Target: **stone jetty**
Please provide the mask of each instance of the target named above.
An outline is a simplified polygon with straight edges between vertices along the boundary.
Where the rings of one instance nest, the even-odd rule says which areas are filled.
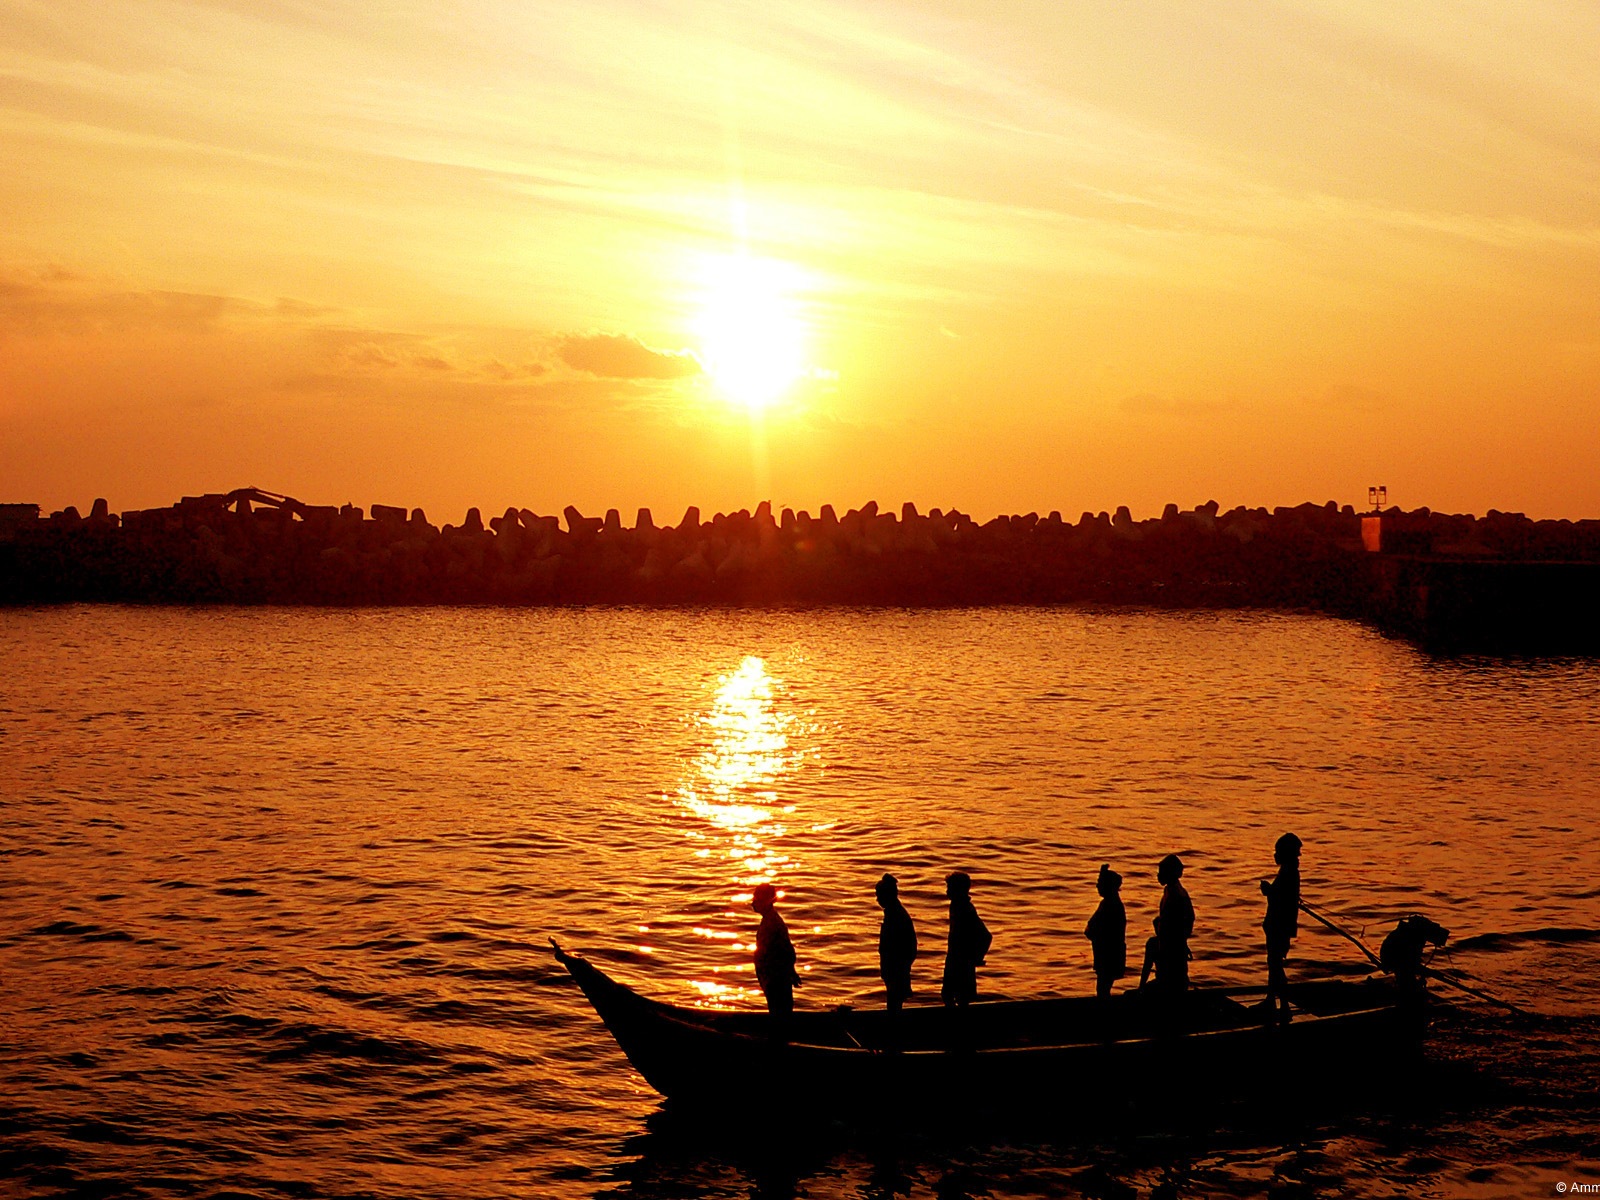
[[[105,501],[44,515],[34,505],[0,505],[0,603],[119,602],[356,605],[466,604],[817,605],[1139,604],[1178,608],[1255,606],[1320,610],[1361,617],[1424,641],[1430,636],[1415,593],[1445,579],[1493,579],[1501,608],[1518,587],[1512,566],[1559,563],[1581,602],[1600,570],[1600,521],[1537,521],[1493,510],[1485,517],[1390,510],[1378,518],[1332,502],[1273,508],[1167,505],[1161,517],[1135,521],[1126,507],[1065,519],[1060,512],[1001,515],[981,522],[957,510],[880,509],[874,501],[844,511],[773,511],[769,504],[706,518],[694,507],[669,524],[642,508],[629,524],[615,508],[594,516],[569,506],[558,516],[513,508],[487,519],[474,507],[456,524],[435,525],[421,509],[315,505],[247,487],[233,492],[184,498],[172,507],[112,514]],[[1426,573],[1418,564],[1470,564],[1472,569]],[[1479,622],[1493,624],[1496,612],[1478,607]]]

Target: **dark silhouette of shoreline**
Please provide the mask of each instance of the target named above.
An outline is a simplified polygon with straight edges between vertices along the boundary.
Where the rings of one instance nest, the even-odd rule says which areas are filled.
[[[1322,611],[1363,619],[1436,648],[1591,652],[1598,647],[1590,614],[1600,611],[1600,520],[1544,521],[1493,511],[1484,517],[1390,510],[1378,519],[1332,503],[1222,511],[1215,501],[1185,512],[1170,503],[1161,517],[1136,522],[1125,507],[1065,521],[1059,513],[1000,516],[982,523],[955,510],[882,512],[874,502],[844,513],[772,512],[768,504],[704,520],[693,507],[674,525],[657,525],[647,508],[627,527],[615,508],[596,518],[569,506],[561,517],[512,508],[486,523],[474,507],[459,525],[435,526],[420,509],[314,506],[253,489],[184,499],[172,507],[112,514],[101,499],[86,518],[71,508],[45,517],[33,505],[0,505],[0,603],[122,602],[335,605],[826,605],[911,606],[1106,604],[1185,608],[1259,607]]]

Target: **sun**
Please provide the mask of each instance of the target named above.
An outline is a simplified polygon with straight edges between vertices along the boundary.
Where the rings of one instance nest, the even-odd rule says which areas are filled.
[[[706,259],[702,272],[702,291],[695,329],[700,343],[702,364],[715,390],[728,401],[760,414],[789,394],[806,372],[806,325],[796,297],[800,273],[788,264],[741,254]]]

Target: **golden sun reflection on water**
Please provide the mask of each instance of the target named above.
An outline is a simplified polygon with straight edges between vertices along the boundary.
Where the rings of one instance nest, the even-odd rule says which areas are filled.
[[[716,945],[728,961],[710,968],[714,976],[752,974],[750,932],[745,908],[757,883],[776,883],[794,861],[775,844],[788,833],[787,819],[795,813],[795,805],[784,802],[782,784],[807,753],[795,744],[796,716],[780,707],[776,697],[781,687],[760,657],[746,656],[737,669],[719,678],[710,710],[696,718],[708,738],[679,789],[675,805],[693,818],[685,832],[697,859],[726,864],[730,908],[721,915],[730,927],[694,926],[694,935]],[[757,990],[716,979],[688,981],[703,1003],[718,1004],[755,995]]]

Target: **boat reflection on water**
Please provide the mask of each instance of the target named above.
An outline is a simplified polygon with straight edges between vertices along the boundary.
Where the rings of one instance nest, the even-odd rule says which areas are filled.
[[[674,806],[689,818],[685,832],[697,859],[708,860],[726,873],[728,906],[711,922],[694,925],[694,934],[716,946],[709,974],[689,981],[700,1006],[719,1006],[761,999],[753,976],[750,915],[746,909],[755,885],[776,882],[795,862],[778,844],[785,837],[796,806],[785,798],[782,785],[809,753],[799,736],[804,728],[796,715],[779,706],[782,686],[759,657],[746,656],[735,670],[719,677],[710,709],[696,718],[707,739],[678,790]]]
[[[670,1196],[778,1200],[817,1195],[862,1197],[868,1200],[931,1197],[971,1200],[992,1195],[1174,1196],[1195,1194],[1175,1185],[1195,1179],[1203,1185],[1210,1173],[1204,1155],[1237,1161],[1253,1144],[1248,1137],[1212,1132],[1207,1139],[1116,1138],[1098,1130],[1008,1126],[1002,1130],[954,1122],[925,1126],[900,1125],[854,1126],[826,1122],[718,1124],[668,1107],[655,1111],[643,1121],[644,1128],[615,1147],[607,1176],[611,1186],[598,1194],[622,1200],[656,1200]]]

